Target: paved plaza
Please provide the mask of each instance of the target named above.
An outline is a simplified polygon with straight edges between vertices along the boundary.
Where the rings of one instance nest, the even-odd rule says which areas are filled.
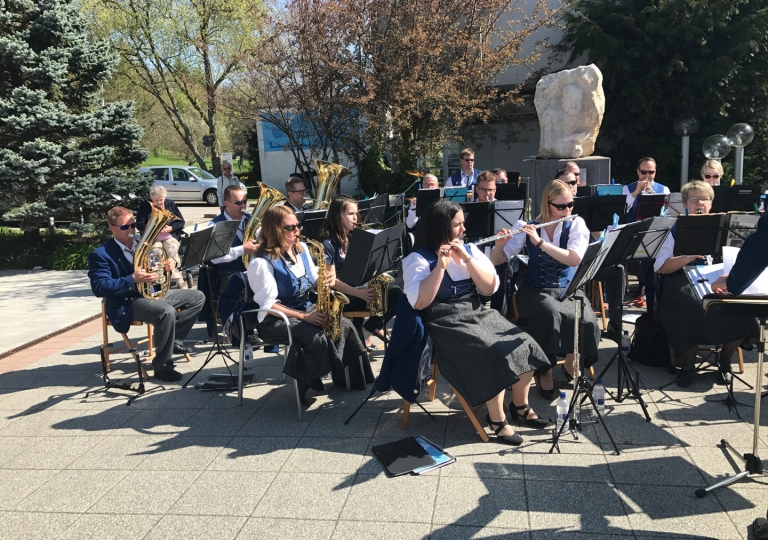
[[[614,455],[603,428],[587,425],[578,443],[568,436],[561,444],[561,454],[550,454],[545,432],[519,428],[527,442],[519,448],[481,442],[444,381],[439,382],[437,401],[426,404],[434,420],[414,406],[408,431],[400,430],[401,400],[395,393],[378,395],[346,426],[343,422],[368,393],[334,388],[316,399],[299,423],[291,385],[283,384],[280,356],[258,352],[253,383],[245,389],[245,404],[239,408],[235,393],[204,392],[175,383],[136,400],[129,408],[121,392],[85,394],[101,387],[98,347],[102,339],[99,319],[0,360],[0,537],[11,539],[273,539],[411,539],[508,538],[513,539],[748,538],[749,525],[768,508],[768,478],[747,479],[698,500],[693,492],[734,472],[740,464],[716,445],[724,437],[741,452],[752,452],[752,408],[740,406],[741,418],[714,400],[723,395],[723,387],[713,386],[714,374],[700,375],[689,389],[673,387],[645,394],[653,422],[647,424],[637,403],[607,401],[607,425],[622,453]],[[409,435],[424,435],[456,456],[458,462],[423,476],[386,477],[370,447]],[[665,369],[639,366],[645,387],[653,389],[671,380]],[[197,344],[191,362],[176,365],[188,378],[203,363],[210,345]],[[554,407],[532,391],[530,400],[541,416],[554,417]],[[21,304],[12,306],[18,319],[45,326],[45,317],[23,312]],[[756,352],[747,352],[745,381],[755,382]],[[737,381],[736,396],[742,402],[753,404],[753,394]],[[609,360],[616,348],[604,340],[598,370]],[[116,367],[132,375],[128,354],[116,354]],[[759,454],[768,457],[768,430],[763,430]],[[616,388],[616,371],[612,368],[605,379],[609,390]],[[218,357],[204,373],[225,370]],[[205,331],[199,324],[189,338],[203,340]],[[373,353],[377,371],[384,353]],[[762,426],[768,425],[768,413],[762,412]],[[558,372],[557,384],[566,386]]]

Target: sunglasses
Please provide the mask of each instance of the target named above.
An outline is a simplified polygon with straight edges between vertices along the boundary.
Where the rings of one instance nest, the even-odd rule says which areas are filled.
[[[580,172],[573,172],[571,173],[578,177],[580,176]]]
[[[136,229],[136,222],[131,223],[118,226],[119,229],[125,231],[131,229]]]
[[[565,181],[563,182],[571,186],[579,184],[578,183],[578,181],[576,180],[572,181]]]
[[[641,175],[653,175],[657,172],[654,170],[644,170],[638,169]]]
[[[703,175],[705,179],[718,179],[722,176],[719,174],[705,174]]]
[[[298,224],[295,224],[291,225],[287,225],[282,227],[284,231],[288,232],[292,232],[297,230],[299,229],[299,225]]]
[[[474,162],[476,160],[473,158],[464,158],[463,157],[464,161],[470,162]]]
[[[550,201],[548,203],[559,211],[563,211],[567,208],[570,208],[569,209],[574,207],[574,203],[573,201],[569,203],[563,204],[556,204]]]
[[[247,204],[247,199],[243,199],[243,200],[236,201],[232,201],[232,205],[233,204],[240,206],[238,205],[243,205]]]

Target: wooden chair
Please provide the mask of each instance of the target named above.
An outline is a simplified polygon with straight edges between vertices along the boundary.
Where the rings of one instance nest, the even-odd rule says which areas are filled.
[[[590,301],[593,309],[597,317],[601,317],[602,321],[603,331],[607,331],[606,305],[604,301],[603,286],[602,282],[594,279],[591,283],[591,288]]]
[[[110,353],[133,349],[142,344],[147,343],[148,354],[144,359],[150,361],[154,358],[153,335],[153,326],[147,322],[147,338],[138,340],[133,342],[128,338],[127,333],[120,333],[124,343],[124,345],[116,348],[109,340],[108,329],[111,323],[108,319],[106,312],[106,300],[102,298],[101,313],[101,317],[103,337],[105,368],[106,372],[111,371],[110,359]],[[142,326],[146,324],[141,321],[132,321],[130,326]],[[143,377],[148,378],[148,375],[143,364],[141,366]],[[187,362],[192,362],[189,354],[185,352],[184,356]]]
[[[451,385],[451,389],[475,428],[483,442],[488,442],[489,438],[484,429],[478,420],[476,414],[483,406],[473,409],[458,391]],[[429,388],[428,397],[428,401],[434,401],[436,392],[436,387],[439,370],[438,371],[437,357],[433,354],[432,365],[433,365],[431,377],[426,383]],[[404,430],[408,428],[409,414],[411,404],[404,399],[401,426]]]
[[[739,367],[739,374],[744,374],[744,365],[743,352],[740,346],[736,350]],[[707,353],[707,356],[714,353],[715,351],[712,347],[708,347],[699,347],[698,351]],[[674,352],[671,346],[669,346],[670,362],[672,366],[675,366],[675,357]]]

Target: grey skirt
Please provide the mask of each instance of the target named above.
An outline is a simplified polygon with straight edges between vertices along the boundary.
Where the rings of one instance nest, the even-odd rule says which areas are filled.
[[[756,318],[729,316],[706,315],[702,308],[701,303],[697,301],[690,284],[684,273],[681,271],[663,276],[663,281],[658,311],[661,322],[674,353],[679,356],[697,345],[710,345],[721,344],[742,339],[759,338],[759,329]]]
[[[440,372],[451,385],[474,407],[488,401],[502,391],[519,380],[519,375],[542,367],[548,364],[543,351],[528,335],[508,321],[495,310],[485,310],[477,296],[458,302],[437,303],[422,311],[422,317],[426,328],[432,338]]]
[[[292,337],[292,343],[284,369],[285,374],[297,380],[310,381],[321,377],[330,372],[343,373],[343,367],[347,365],[359,372],[358,360],[366,351],[352,323],[347,318],[342,318],[342,329],[340,338],[334,343],[325,335],[322,328],[293,318],[289,318]],[[284,320],[268,314],[258,326],[259,337],[268,342],[287,340],[287,333]],[[365,354],[364,368],[367,373],[363,375],[367,382],[373,382],[373,377],[368,360]],[[358,383],[352,386],[359,387]],[[361,388],[365,388],[364,382]]]
[[[575,298],[562,301],[557,299],[561,289],[539,288],[532,285],[522,284],[517,291],[518,323],[541,347],[553,365],[558,358],[574,352],[574,330]],[[583,313],[579,336],[579,351],[583,358],[585,367],[591,366],[597,362],[600,331],[595,314],[583,293],[578,290],[577,295],[582,299]]]

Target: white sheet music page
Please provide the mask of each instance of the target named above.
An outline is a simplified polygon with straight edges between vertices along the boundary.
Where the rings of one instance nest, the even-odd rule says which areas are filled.
[[[768,268],[762,272],[762,273],[741,295],[768,295]],[[724,269],[723,273],[730,273],[741,248],[735,247],[723,246],[723,262]]]
[[[712,294],[711,284],[724,273],[722,262],[721,264],[717,264],[701,266],[696,266],[696,272],[698,276],[697,282],[695,286],[698,298],[702,298],[707,295]]]

